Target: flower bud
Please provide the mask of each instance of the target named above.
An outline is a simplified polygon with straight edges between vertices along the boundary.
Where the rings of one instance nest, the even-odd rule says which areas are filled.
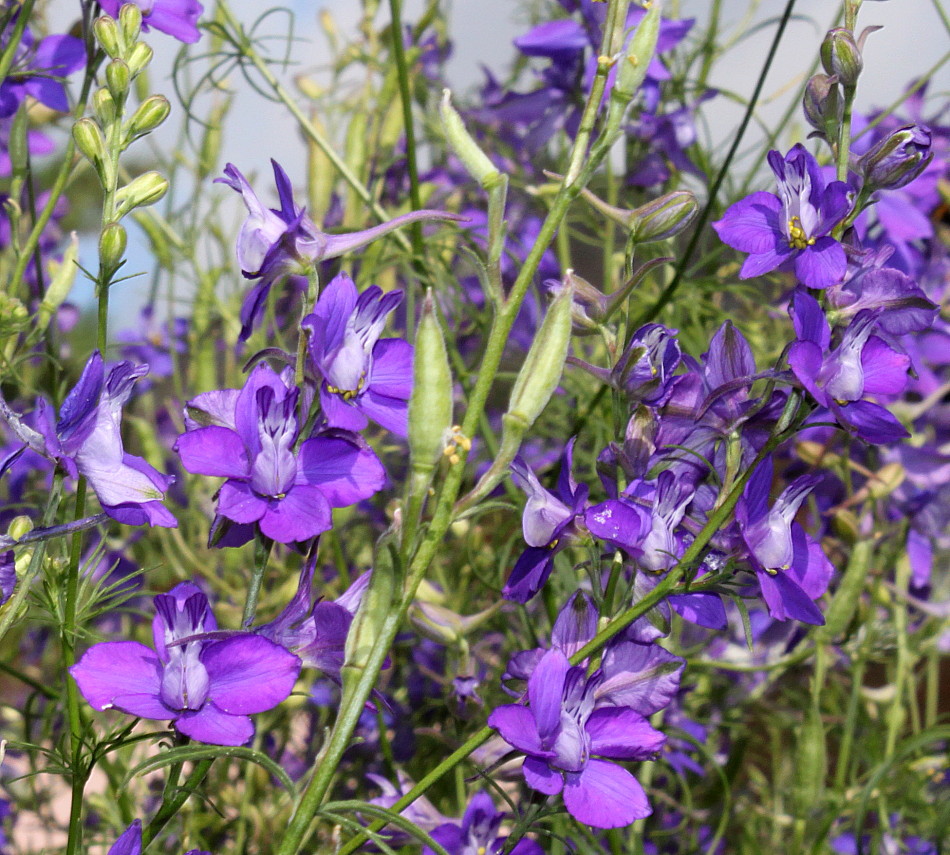
[[[25,305],[16,296],[0,292],[0,351],[5,347],[7,337],[17,335],[29,326],[30,314]]]
[[[153,204],[163,198],[169,188],[169,181],[156,171],[149,171],[137,177],[127,185],[118,189],[116,193],[116,210],[114,216],[116,220],[120,219],[137,207],[143,207]]]
[[[632,211],[634,219],[631,231],[631,238],[639,243],[657,242],[672,237],[686,229],[695,218],[700,208],[693,192],[683,190],[669,193]]]
[[[10,158],[12,175],[16,178],[26,178],[29,160],[27,108],[23,107],[15,113],[10,127],[8,141],[8,153]]]
[[[421,635],[442,645],[447,646],[453,645],[461,638],[460,629],[460,616],[444,607],[416,601],[410,609],[409,618],[413,626]]]
[[[574,299],[571,309],[573,326],[576,333],[583,335],[596,333],[600,328],[606,314],[606,297],[586,280],[569,270],[563,280],[550,279],[544,283],[553,297],[557,296],[564,288],[572,287],[574,291]]]
[[[132,45],[136,43],[140,35],[142,23],[142,12],[140,8],[133,3],[124,3],[120,9],[118,20],[121,31],[121,35],[124,40],[126,45]]]
[[[531,426],[547,404],[560,381],[571,338],[572,308],[574,297],[573,281],[565,276],[565,287],[555,296],[535,337],[513,387],[508,408],[508,416],[522,423],[524,430]]]
[[[821,45],[820,54],[823,67],[829,75],[835,75],[846,89],[853,89],[863,68],[863,60],[857,43],[851,30],[843,27],[838,27],[829,31]]]
[[[167,99],[161,95],[153,95],[147,99],[140,105],[126,125],[127,140],[130,142],[152,131],[164,122],[170,112],[170,105]]]
[[[796,816],[803,818],[809,816],[823,798],[827,773],[826,738],[821,712],[817,705],[813,704],[806,710],[803,723],[798,732],[793,793],[793,804]]]
[[[101,126],[107,128],[116,120],[118,113],[116,106],[115,100],[109,89],[103,88],[97,90],[93,95],[92,99],[94,112]]]
[[[104,15],[96,20],[93,25],[94,34],[97,41],[107,55],[112,59],[120,57],[122,53],[119,30],[116,21],[111,17]]]
[[[501,178],[501,174],[489,158],[480,148],[465,127],[463,121],[451,103],[451,91],[444,88],[440,109],[440,116],[445,137],[455,154],[462,162],[469,174],[485,188],[491,187]]]
[[[20,515],[11,520],[7,530],[7,536],[16,541],[20,540],[24,536],[33,530],[34,526],[30,518],[24,515]]]
[[[807,83],[803,98],[803,112],[809,124],[827,138],[831,139],[842,122],[844,106],[837,77],[817,73]]]
[[[153,56],[153,51],[145,42],[139,42],[134,45],[126,59],[132,77],[137,77],[149,64]]]
[[[73,125],[72,132],[73,138],[80,152],[89,160],[96,170],[101,180],[103,180],[102,171],[106,161],[105,141],[97,123],[92,118],[84,118],[79,120]]]
[[[100,234],[99,247],[100,264],[104,271],[114,272],[122,262],[127,246],[127,234],[125,229],[120,223],[114,222],[106,225]]]
[[[131,75],[129,67],[122,59],[114,59],[106,66],[105,73],[106,83],[110,93],[117,102],[123,102],[128,93],[131,82]]]
[[[905,186],[913,181],[926,169],[934,155],[931,149],[932,135],[929,128],[917,125],[909,125],[898,129],[872,147],[858,162],[858,169],[868,186],[874,189],[895,189]]]
[[[412,469],[432,469],[442,453],[445,435],[452,423],[452,377],[445,344],[430,289],[424,301],[414,344],[413,369],[413,388],[409,403],[408,439]]]

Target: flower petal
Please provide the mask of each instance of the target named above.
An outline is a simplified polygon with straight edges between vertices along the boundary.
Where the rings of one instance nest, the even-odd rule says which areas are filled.
[[[847,260],[843,249],[839,243],[830,237],[822,237],[817,239],[816,243],[799,253],[795,260],[795,274],[803,284],[811,288],[824,289],[841,282],[847,270]]]
[[[177,713],[161,702],[160,695],[163,666],[156,653],[138,642],[120,641],[97,644],[90,648],[70,671],[85,699],[97,710],[118,708],[130,714],[149,719],[166,720],[174,718]]]
[[[259,522],[261,532],[266,536],[280,543],[288,543],[307,540],[332,528],[332,511],[320,487],[304,484],[293,486],[281,500],[269,502],[266,510]]]
[[[239,746],[248,743],[254,735],[254,726],[249,717],[242,715],[232,715],[224,712],[208,700],[199,711],[188,711],[175,721],[175,727],[181,733],[203,743],[222,745]]]
[[[246,482],[234,480],[228,480],[219,491],[217,513],[235,522],[242,523],[249,523],[258,522],[268,509],[267,500],[255,494]]]
[[[562,773],[552,768],[543,760],[531,757],[525,757],[522,769],[527,785],[533,789],[548,795],[557,795],[563,788],[563,778]]]
[[[570,663],[562,651],[556,648],[546,652],[528,679],[528,696],[531,710],[537,723],[537,730],[543,744],[554,736],[559,727],[564,691],[565,679],[570,668]]]
[[[175,443],[174,449],[179,455],[185,469],[192,473],[216,477],[235,478],[247,478],[250,472],[250,468],[244,444],[236,432],[225,427],[214,425],[190,431],[179,436]]]
[[[200,658],[208,672],[210,681],[209,697],[225,713],[242,715],[261,712],[272,708],[282,702],[292,690],[301,666],[300,660],[282,647],[260,636],[251,635],[238,637],[212,644],[203,650]]]
[[[642,715],[627,707],[601,707],[592,713],[585,726],[591,740],[590,748],[591,753],[617,759],[644,760],[651,759],[664,745],[666,738],[662,733],[654,729]]]
[[[722,219],[712,224],[720,239],[729,246],[740,251],[758,254],[773,250],[784,236],[784,231],[781,227],[780,218],[783,203],[773,194],[759,191],[738,201],[727,209]]]
[[[543,748],[541,744],[534,716],[527,707],[517,704],[509,704],[497,708],[489,715],[487,723],[490,727],[495,728],[506,741],[516,749],[530,755],[542,757],[553,757],[554,753]]]
[[[307,440],[300,446],[298,462],[298,484],[302,478],[306,483],[318,485],[332,507],[345,507],[371,496],[383,487],[386,481],[386,474],[379,460],[371,448],[360,443],[355,435],[351,438],[322,436]]]
[[[581,773],[567,773],[563,797],[569,813],[580,822],[599,828],[612,828],[623,827],[650,815],[652,811],[643,788],[630,772],[610,762],[592,759]]]

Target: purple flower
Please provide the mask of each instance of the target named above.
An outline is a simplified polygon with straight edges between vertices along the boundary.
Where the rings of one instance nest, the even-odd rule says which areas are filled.
[[[737,521],[770,615],[777,620],[792,619],[815,625],[824,625],[824,617],[813,601],[822,595],[828,587],[833,569],[818,543],[807,534],[794,520],[803,502],[823,478],[817,475],[802,476],[788,485],[769,508],[768,501],[773,472],[771,457],[761,463],[750,478],[736,512]]]
[[[498,834],[504,814],[496,810],[490,797],[484,792],[478,792],[471,799],[460,822],[451,822],[440,825],[431,831],[430,836],[444,848],[449,855],[501,855],[508,837]],[[511,855],[543,855],[543,849],[534,841],[523,837],[510,851]],[[423,855],[434,855],[433,849],[423,845]]]
[[[242,544],[252,537],[250,526],[256,524],[264,536],[281,543],[304,542],[332,527],[331,507],[345,507],[375,494],[385,483],[385,473],[375,453],[354,434],[341,431],[330,432],[298,442],[300,429],[297,413],[299,390],[291,387],[266,364],[255,366],[243,389],[203,393],[188,403],[188,431],[180,436],[174,446],[188,472],[227,478],[218,493],[217,515],[244,527],[238,538]]]
[[[172,721],[178,732],[202,742],[224,745],[242,745],[252,739],[254,728],[249,715],[273,708],[290,694],[300,669],[300,660],[277,644],[258,635],[242,635],[221,640],[200,636],[218,629],[206,596],[192,583],[180,583],[169,593],[155,596],[156,615],[153,621],[154,651],[135,641],[106,642],[92,646],[70,671],[87,701],[97,710],[115,708],[141,718]]]
[[[797,379],[820,405],[827,408],[844,428],[870,443],[893,443],[909,435],[893,415],[882,406],[865,400],[866,395],[894,396],[901,393],[906,386],[909,357],[894,350],[880,338],[873,335],[880,309],[864,309],[857,313],[844,331],[837,347],[831,350],[831,332],[818,301],[800,289],[795,292],[791,310],[798,339],[789,349],[788,362]]]
[[[86,55],[82,40],[71,35],[50,35],[37,42],[28,26],[23,32],[18,45],[14,50],[13,64],[8,75],[0,85],[0,118],[10,117],[16,112],[21,102],[29,95],[53,110],[64,112],[69,111],[69,101],[61,79],[79,69],[85,64]],[[0,45],[5,49],[19,13],[15,12],[10,18],[5,32],[0,37]]]
[[[826,186],[814,157],[800,144],[796,144],[784,159],[774,150],[769,153],[768,161],[776,177],[779,195],[757,192],[733,204],[713,226],[723,242],[737,250],[750,253],[740,272],[740,279],[758,276],[776,269],[793,269],[799,280],[809,287],[824,289],[841,281],[846,271],[846,256],[840,244],[828,235],[850,210],[852,189],[845,182],[833,181]]]
[[[566,656],[558,649],[547,651],[528,679],[529,707],[516,704],[502,706],[493,711],[487,722],[511,745],[527,755],[523,767],[526,782],[532,788],[548,795],[563,793],[568,812],[578,821],[600,828],[622,827],[650,815],[651,809],[641,784],[625,769],[599,757],[626,760],[645,760],[653,758],[663,745],[665,737],[652,728],[643,716],[629,708],[606,706],[595,709],[595,693],[603,678],[598,670],[588,678],[584,668],[571,666]]]
[[[401,437],[407,436],[408,404],[412,389],[412,346],[400,338],[379,338],[387,317],[402,301],[402,291],[383,292],[374,285],[360,294],[347,274],[339,273],[321,294],[313,312],[301,324],[309,336],[308,352],[311,366],[318,377],[321,406],[328,425],[357,431],[366,427],[369,418]]]
[[[101,9],[113,18],[117,18],[121,5],[128,3],[138,6],[142,13],[142,28],[146,33],[152,27],[185,43],[196,43],[200,38],[197,22],[203,11],[203,6],[196,0],[100,0]]]
[[[177,527],[176,519],[162,504],[164,493],[173,482],[174,477],[162,475],[142,458],[126,453],[122,442],[120,424],[122,408],[131,395],[134,381],[148,373],[148,366],[133,367],[128,361],[114,364],[105,369],[100,353],[96,350],[87,362],[79,381],[67,396],[54,425],[50,406],[42,399],[38,402],[37,424],[45,440],[47,453],[61,462],[72,477],[85,476],[107,514],[123,524]]]
[[[554,556],[576,533],[575,521],[585,506],[589,490],[586,485],[577,485],[571,473],[574,440],[570,439],[562,457],[557,495],[544,488],[522,458],[518,455],[511,465],[512,480],[529,495],[523,515],[523,536],[529,547],[519,557],[502,592],[504,598],[525,604],[543,587],[553,569]]]
[[[142,849],[142,827],[141,820],[136,819],[120,836],[109,850],[107,855],[141,855]],[[188,851],[185,855],[212,855],[208,851],[193,849]]]
[[[16,577],[14,555],[13,549],[0,552],[0,606],[4,605],[12,595],[16,584]]]
[[[459,216],[432,210],[421,210],[402,215],[377,226],[357,232],[337,235],[323,233],[303,210],[295,204],[290,180],[279,164],[272,160],[280,204],[280,210],[267,208],[253,190],[241,172],[232,163],[225,166],[225,177],[214,180],[225,184],[241,194],[249,215],[242,227],[236,247],[238,261],[246,278],[262,280],[247,294],[241,309],[242,330],[239,338],[245,341],[262,315],[271,286],[279,279],[292,274],[306,274],[316,263],[334,258],[367,245],[378,238],[406,224],[432,220],[459,220]]]

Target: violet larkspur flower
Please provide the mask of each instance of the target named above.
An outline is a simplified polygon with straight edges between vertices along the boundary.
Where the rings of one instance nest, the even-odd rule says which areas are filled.
[[[153,621],[154,651],[136,641],[106,642],[92,646],[70,671],[87,701],[97,710],[114,708],[142,718],[171,721],[179,732],[201,742],[224,745],[243,745],[251,739],[255,729],[249,715],[266,711],[281,703],[291,692],[300,669],[300,659],[263,636],[246,634],[220,640],[207,636],[218,628],[206,596],[192,583],[180,583],[168,594],[155,596],[156,615]]]
[[[733,204],[713,226],[723,242],[737,250],[750,253],[740,270],[740,279],[755,277],[776,269],[793,269],[799,280],[809,287],[823,289],[840,282],[846,273],[847,262],[844,250],[838,242],[829,236],[831,231],[847,214],[851,206],[852,188],[844,182],[834,181],[826,186],[814,157],[800,144],[796,144],[784,159],[777,151],[769,151],[768,162],[775,175],[779,194],[757,192]]]
[[[121,6],[128,2],[142,10],[142,28],[146,33],[152,27],[185,43],[196,43],[200,38],[197,22],[203,11],[203,6],[196,0],[100,0],[101,9],[113,18],[117,18]]]
[[[626,760],[645,760],[653,758],[663,745],[665,737],[649,725],[642,715],[627,707],[603,706],[595,709],[595,693],[604,676],[597,670],[588,678],[584,668],[571,666],[563,652],[555,649],[546,652],[528,678],[528,707],[518,704],[504,705],[494,710],[487,721],[511,746],[527,755],[523,767],[526,782],[532,788],[548,795],[563,793],[566,809],[578,821],[600,828],[622,827],[650,815],[651,809],[642,787],[628,770],[599,757]]]
[[[121,523],[132,525],[150,524],[154,526],[177,527],[176,519],[162,504],[164,493],[174,481],[174,477],[161,474],[142,458],[125,453],[120,430],[121,410],[131,395],[134,382],[148,373],[148,366],[135,366],[125,361],[106,367],[99,352],[95,351],[89,359],[77,384],[66,397],[55,424],[48,403],[40,398],[37,411],[37,424],[45,440],[48,455],[59,460],[72,477],[85,476],[107,514]]]
[[[412,346],[400,338],[379,338],[387,317],[402,301],[402,291],[383,292],[375,285],[360,293],[348,275],[340,272],[321,294],[312,313],[303,320],[302,326],[309,336],[308,352],[311,366],[320,380],[319,394],[322,410],[329,426],[359,431],[366,427],[369,418],[401,437],[406,437],[408,428],[408,403],[412,389]]]
[[[142,827],[141,820],[135,819],[110,848],[107,855],[141,855],[142,849]],[[212,855],[204,850],[191,849],[185,855]]]
[[[305,274],[316,264],[360,248],[404,225],[422,221],[463,219],[456,215],[432,210],[421,210],[408,213],[366,230],[336,235],[322,232],[305,211],[295,204],[290,179],[277,162],[272,160],[280,204],[280,210],[267,208],[238,169],[230,163],[225,166],[225,177],[214,179],[241,194],[249,215],[242,227],[236,246],[237,258],[246,279],[261,279],[248,294],[242,305],[240,318],[242,323],[240,339],[245,341],[262,315],[270,289],[277,280],[292,274]]]
[[[451,822],[442,824],[431,831],[430,836],[446,850],[449,855],[499,855],[504,849],[508,837],[498,834],[504,814],[497,811],[490,797],[484,792],[478,792],[471,799],[460,822]],[[511,855],[543,855],[543,849],[534,841],[523,837],[512,849],[508,850]],[[434,855],[433,849],[425,845],[422,851],[424,855]]]
[[[175,448],[188,472],[227,478],[218,495],[217,515],[245,527],[237,538],[242,544],[252,537],[251,524],[257,524],[262,534],[281,543],[305,541],[331,528],[331,507],[345,507],[375,494],[385,483],[385,473],[375,453],[354,434],[337,430],[304,440],[296,447],[300,429],[297,413],[299,390],[291,387],[266,364],[256,365],[243,388],[200,394],[188,404],[187,432],[178,437]]]

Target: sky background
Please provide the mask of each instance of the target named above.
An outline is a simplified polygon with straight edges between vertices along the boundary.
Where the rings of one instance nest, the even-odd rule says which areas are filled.
[[[859,28],[880,24],[884,29],[870,35],[864,52],[865,70],[859,81],[857,108],[862,111],[891,104],[913,78],[935,65],[950,48],[950,37],[938,11],[942,0],[868,0],[860,11]],[[280,161],[293,179],[302,172],[305,147],[284,107],[265,100],[235,74],[228,80],[234,91],[234,103],[224,132],[221,163],[233,162],[246,174],[261,176],[257,184],[266,201],[271,193],[270,157]],[[529,4],[512,0],[456,0],[447,4],[454,49],[447,67],[448,80],[459,101],[478,88],[484,65],[503,74],[514,52],[512,40],[527,30]],[[735,44],[718,62],[710,79],[710,85],[749,97],[775,31],[775,22],[785,5],[781,0],[723,0],[723,38]],[[840,3],[835,0],[799,0],[765,87],[757,115],[766,125],[773,126],[781,119],[817,52],[822,36],[833,23]],[[319,79],[329,53],[317,18],[322,11],[331,13],[341,34],[351,34],[362,10],[359,0],[337,0],[333,3],[291,0],[283,5],[294,12],[292,64],[283,78],[294,93],[293,77],[304,72]],[[704,119],[715,144],[729,140],[744,112],[741,105],[721,95],[704,105]],[[152,71],[152,89],[176,100],[169,80],[178,43],[155,31],[148,38],[156,53]],[[115,292],[112,310],[119,324],[131,323],[143,300],[142,288]],[[665,14],[672,17],[694,17],[701,27],[710,5],[709,0],[666,0]],[[75,0],[52,0],[49,6],[53,25],[67,27],[75,16]],[[232,0],[233,11],[243,21],[251,23],[267,6],[259,0]],[[174,147],[181,110],[173,108],[173,119],[154,136],[156,145]],[[930,93],[946,100],[950,82],[950,66],[944,66],[931,80]],[[132,235],[130,268],[148,269],[149,257]],[[425,5],[421,0],[404,0],[403,23],[413,23]],[[235,193],[215,184],[208,192],[234,196],[227,203],[238,225],[242,209]],[[83,241],[82,263],[95,264],[95,239]],[[286,32],[286,17],[274,16],[274,31]],[[388,3],[382,1],[378,24],[386,23]],[[751,146],[761,132],[752,126],[746,139]],[[797,130],[802,137],[806,131],[796,113]],[[89,299],[91,294],[80,286],[79,300]],[[191,50],[206,50],[205,39]]]

